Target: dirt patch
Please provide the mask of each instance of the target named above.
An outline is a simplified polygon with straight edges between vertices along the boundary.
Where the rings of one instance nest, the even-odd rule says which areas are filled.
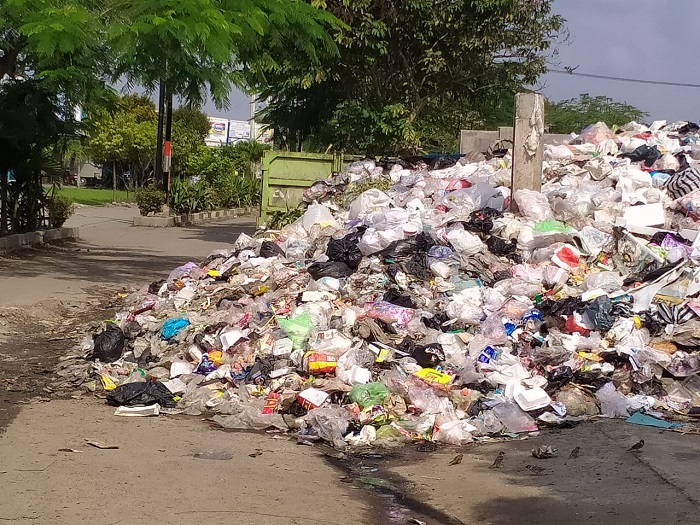
[[[117,289],[105,287],[96,287],[88,291],[89,300],[78,302],[44,302],[28,307],[0,307],[0,434],[19,412],[21,406],[37,400],[47,400],[65,395],[52,387],[54,369],[63,356],[75,350],[85,335],[92,332],[102,320],[112,317],[121,302]]]

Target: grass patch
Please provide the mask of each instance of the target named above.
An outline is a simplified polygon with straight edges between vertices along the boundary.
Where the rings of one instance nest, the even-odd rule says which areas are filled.
[[[113,203],[113,190],[109,189],[93,188],[78,188],[70,186],[64,186],[59,189],[59,194],[69,199],[75,203],[83,205],[99,206]],[[127,200],[127,192],[123,190],[117,190],[116,195],[116,203],[131,202],[135,202],[135,197],[134,192],[129,192]]]

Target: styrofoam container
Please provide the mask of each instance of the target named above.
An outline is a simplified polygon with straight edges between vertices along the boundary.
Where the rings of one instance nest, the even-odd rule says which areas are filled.
[[[531,411],[547,407],[551,403],[551,399],[547,393],[540,387],[537,387],[519,392],[515,395],[514,399],[523,411]]]

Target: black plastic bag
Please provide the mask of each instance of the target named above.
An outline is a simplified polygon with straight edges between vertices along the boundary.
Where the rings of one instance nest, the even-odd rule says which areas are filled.
[[[344,278],[354,274],[353,270],[346,264],[342,262],[331,261],[327,262],[316,262],[309,266],[307,270],[314,280],[317,280],[323,277]]]
[[[619,157],[628,158],[633,162],[641,162],[643,161],[646,167],[650,167],[662,156],[657,146],[641,145],[632,152],[619,154]]]
[[[445,355],[442,347],[438,342],[430,345],[423,345],[415,346],[411,353],[411,357],[414,358],[419,365],[425,368],[433,368],[445,360]]]
[[[426,233],[421,233],[413,237],[405,240],[391,242],[392,243],[378,254],[384,257],[393,258],[407,257],[415,254],[426,253],[435,243]]]
[[[443,326],[443,324],[450,320],[449,316],[444,312],[439,312],[430,317],[421,317],[421,320],[426,327],[444,332],[448,332],[452,329],[451,325],[449,326]]]
[[[259,385],[263,385],[267,383],[269,379],[269,374],[274,370],[274,364],[272,359],[263,359],[258,357],[253,364],[247,371],[245,382]]]
[[[173,394],[169,391],[165,385],[159,382],[153,382],[149,381],[124,384],[117,387],[112,391],[107,394],[106,399],[109,404],[113,406],[142,406],[151,405],[157,403],[164,408],[175,408],[176,404],[173,400]]]
[[[493,228],[494,224],[493,219],[500,218],[504,215],[498,210],[491,208],[483,208],[485,209],[475,211],[471,213],[469,222],[463,222],[465,230],[477,233],[489,233]]]
[[[516,253],[517,247],[517,243],[513,240],[509,242],[505,240],[495,236],[490,236],[486,241],[486,245],[489,251],[494,254],[498,256],[508,257]]]
[[[382,300],[396,305],[401,306],[406,308],[417,309],[418,307],[410,295],[403,295],[398,291],[392,288],[387,291],[383,296]]]
[[[278,256],[282,257],[286,256],[283,251],[276,243],[269,241],[264,241],[261,246],[260,251],[260,257],[265,258],[270,258]]]
[[[104,331],[98,334],[93,336],[94,348],[90,358],[92,360],[98,360],[104,363],[109,363],[119,360],[124,349],[125,336],[122,330],[115,324],[109,323]]]
[[[606,331],[611,329],[615,321],[615,317],[613,314],[613,304],[611,300],[608,296],[602,296],[597,298],[585,309],[584,314],[595,326],[596,330],[602,331]]]
[[[429,263],[427,255],[424,253],[419,253],[412,256],[402,264],[403,270],[408,274],[416,277],[421,280],[428,280],[433,277],[429,267]]]
[[[162,286],[166,281],[164,280],[160,280],[154,282],[149,285],[148,292],[152,294],[157,294]]]
[[[347,235],[341,239],[333,239],[329,242],[326,253],[330,261],[346,263],[349,267],[354,270],[358,268],[363,256],[359,249],[358,244],[364,232],[356,232]]]

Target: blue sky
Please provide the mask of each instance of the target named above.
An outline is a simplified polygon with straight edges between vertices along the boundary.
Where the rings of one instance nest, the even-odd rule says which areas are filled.
[[[555,0],[554,10],[566,19],[570,37],[568,44],[560,46],[558,57],[553,60],[561,66],[578,67],[578,72],[599,75],[696,84],[700,84],[700,29],[700,0],[675,1],[667,0]],[[552,100],[574,98],[579,94],[604,95],[632,104],[649,113],[653,119],[700,121],[700,88],[657,86],[551,74],[542,78],[543,93]],[[225,112],[217,111],[211,103],[205,109],[210,115],[245,120],[249,115],[248,100],[243,93],[235,92],[231,94],[231,109]]]

